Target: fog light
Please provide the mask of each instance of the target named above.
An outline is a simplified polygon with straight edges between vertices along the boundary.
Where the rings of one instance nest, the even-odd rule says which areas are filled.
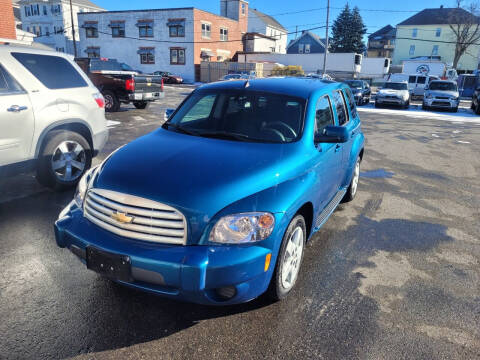
[[[236,294],[236,288],[233,286],[226,286],[228,287],[224,287],[216,289],[216,291],[217,295],[221,297],[222,299],[227,300],[233,298]]]

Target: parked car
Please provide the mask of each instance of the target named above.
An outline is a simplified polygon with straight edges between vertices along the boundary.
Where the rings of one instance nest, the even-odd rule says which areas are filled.
[[[448,109],[457,113],[460,100],[459,99],[459,94],[456,82],[448,80],[436,80],[432,81],[426,89],[424,99],[422,105],[422,109],[439,108]]]
[[[125,63],[120,63],[120,64],[122,71],[128,71],[133,72],[137,74],[143,74],[143,72],[142,71],[137,69],[133,69],[131,66]]]
[[[418,97],[424,97],[425,87],[429,85],[432,81],[441,79],[437,76],[431,75],[416,74],[408,75],[408,87],[410,92],[411,98]]]
[[[375,100],[375,107],[378,107],[386,105],[390,105],[401,106],[408,109],[410,102],[410,94],[408,88],[407,82],[386,82],[383,87],[379,89],[376,95]]]
[[[104,146],[108,137],[104,108],[104,99],[89,79],[67,55],[57,52],[37,50],[30,47],[0,45],[0,177],[10,176],[26,171],[36,170],[37,180],[42,184],[58,190],[74,186],[90,167],[92,159]]]
[[[207,84],[193,91],[161,128],[118,149],[101,164],[88,172],[80,182],[73,201],[63,210],[55,224],[57,245],[71,250],[92,270],[127,286],[174,298],[206,304],[230,304],[248,301],[267,291],[273,299],[282,299],[294,288],[301,264],[306,242],[325,222],[342,200],[349,201],[356,196],[361,161],[364,153],[364,138],[352,93],[345,84],[294,78],[268,78],[249,81],[246,87],[244,82],[230,81]]]
[[[159,71],[155,71],[153,74],[155,75],[162,76],[164,83],[175,84],[179,84],[183,83],[183,78],[177,75],[175,75],[170,72]]]
[[[105,111],[110,112],[115,112],[119,110],[121,103],[125,104],[132,103],[138,109],[145,109],[149,103],[164,97],[163,81],[161,76],[137,74],[131,71],[124,71],[120,63],[116,59],[100,58],[75,58],[77,63],[100,91],[105,99]]]
[[[362,80],[348,80],[344,82],[351,88],[353,94],[357,105],[359,106],[370,103],[371,90],[369,85],[366,81]]]
[[[256,77],[256,76],[252,74],[236,73],[233,73],[225,75],[219,79],[220,81],[233,80],[244,80],[255,79]]]
[[[480,115],[480,86],[476,86],[475,90],[472,97],[471,109],[474,110],[477,115]]]

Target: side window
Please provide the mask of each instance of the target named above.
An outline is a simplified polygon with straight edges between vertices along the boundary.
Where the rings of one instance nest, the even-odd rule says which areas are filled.
[[[207,118],[209,117],[216,99],[216,95],[212,94],[205,96],[198,101],[187,113],[182,119],[182,123],[203,119]]]
[[[333,97],[336,110],[337,114],[338,122],[340,126],[346,124],[348,121],[348,116],[347,114],[345,101],[341,90],[338,90],[333,93]]]
[[[348,88],[343,90],[345,91],[347,96],[348,104],[352,117],[356,117],[357,115],[357,111],[355,102],[354,97],[349,87]]]
[[[17,60],[31,73],[45,86],[50,89],[59,89],[83,87],[87,87],[88,85],[81,75],[77,71],[65,58],[55,56],[13,52],[10,54]],[[55,69],[55,76],[52,75],[52,69]]]
[[[8,93],[9,94],[17,92],[22,92],[23,90],[22,88],[12,76],[4,69],[2,65],[0,65],[0,95],[6,94]]]
[[[329,125],[334,125],[334,118],[330,100],[329,96],[322,96],[318,101],[316,106],[315,119],[315,134],[322,134],[325,127]]]
[[[411,83],[415,83],[416,81],[416,76],[409,76],[408,82]]]
[[[419,85],[420,84],[425,84],[426,80],[426,77],[422,76],[419,76],[417,81]]]

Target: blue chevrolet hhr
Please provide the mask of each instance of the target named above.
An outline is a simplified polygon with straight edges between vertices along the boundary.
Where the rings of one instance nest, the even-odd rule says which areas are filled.
[[[249,301],[265,292],[277,300],[286,296],[295,285],[301,265],[306,242],[323,224],[341,201],[351,201],[356,193],[364,147],[364,138],[352,93],[346,85],[317,79],[289,78],[272,78],[221,82],[202,86],[191,93],[159,129],[118,149],[98,166],[89,170],[79,184],[74,199],[61,213],[55,225],[57,245],[70,249],[88,268],[125,285],[170,297],[205,304],[229,304]]]

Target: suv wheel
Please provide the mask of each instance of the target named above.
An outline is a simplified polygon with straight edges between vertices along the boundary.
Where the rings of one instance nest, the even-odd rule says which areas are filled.
[[[361,161],[359,157],[358,157],[354,168],[351,182],[343,199],[342,202],[348,202],[352,201],[355,197],[357,192],[360,173],[360,163]]]
[[[134,102],[133,105],[138,109],[146,109],[149,103],[150,102],[143,101],[141,102]]]
[[[120,103],[117,97],[114,92],[106,90],[102,94],[105,100],[105,111],[108,112],[115,112],[119,111],[120,107]]]
[[[280,300],[287,296],[289,292],[293,289],[297,279],[301,265],[303,257],[306,240],[306,228],[305,221],[302,215],[296,215],[290,223],[284,235],[277,259],[276,265],[268,291],[269,296],[276,301]]]
[[[44,144],[41,149],[37,163],[37,180],[42,184],[56,190],[63,190],[75,186],[85,172],[90,168],[92,159],[92,152],[86,139],[78,133],[63,130],[55,131],[48,134]]]

